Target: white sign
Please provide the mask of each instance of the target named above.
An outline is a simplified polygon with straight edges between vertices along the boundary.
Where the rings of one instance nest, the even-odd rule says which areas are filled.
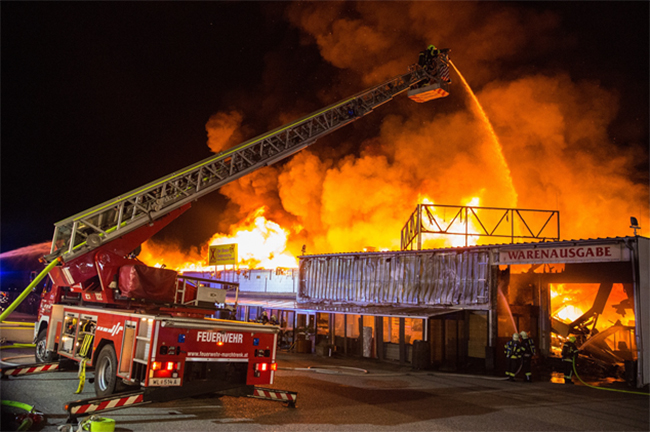
[[[600,245],[579,245],[559,247],[537,247],[521,249],[503,250],[499,251],[499,264],[553,263],[586,262],[621,261],[629,261],[629,251],[622,244],[610,244],[604,245]]]
[[[149,383],[150,386],[180,386],[181,384],[181,378],[150,378]]]
[[[207,332],[209,331],[198,331],[197,334],[197,342],[212,342],[235,343],[243,343],[243,334],[235,333]]]

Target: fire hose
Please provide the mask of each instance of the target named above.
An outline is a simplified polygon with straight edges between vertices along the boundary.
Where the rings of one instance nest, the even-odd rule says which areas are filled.
[[[4,321],[18,306],[29,295],[32,290],[62,259],[59,257],[48,264],[45,268],[25,289],[7,309],[3,311],[0,315],[0,322],[4,322]]]
[[[21,410],[25,411],[27,413],[16,416],[16,420],[20,423],[15,430],[20,431],[24,431],[29,429],[34,423],[38,423],[43,422],[44,418],[43,414],[35,410],[33,406],[24,403],[6,400],[2,400],[2,406],[7,406]]]
[[[572,361],[573,370],[575,375],[582,384],[588,387],[600,390],[604,390],[624,393],[644,395],[646,396],[650,396],[650,393],[630,391],[603,387],[599,387],[591,385],[582,380],[582,379],[578,374],[577,372],[575,358]]]

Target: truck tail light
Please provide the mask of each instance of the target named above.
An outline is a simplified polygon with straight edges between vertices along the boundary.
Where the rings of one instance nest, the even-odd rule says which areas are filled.
[[[182,364],[181,362],[169,362],[171,361],[163,362],[159,361],[155,361],[151,363],[150,376],[152,378],[175,378],[179,376],[181,370]]]
[[[261,376],[261,372],[272,371],[276,371],[277,369],[277,364],[275,363],[255,363],[254,370],[254,375],[255,377],[259,377]]]

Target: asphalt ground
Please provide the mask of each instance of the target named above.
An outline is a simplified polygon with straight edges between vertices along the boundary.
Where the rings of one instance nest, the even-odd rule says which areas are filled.
[[[641,395],[593,389],[580,384],[570,386],[546,380],[531,383],[509,382],[501,378],[413,370],[407,367],[357,358],[324,358],[309,354],[282,353],[278,355],[279,368],[274,384],[268,387],[299,392],[296,408],[289,408],[281,403],[248,398],[222,397],[200,397],[146,405],[102,414],[116,421],[116,431],[265,431],[272,430],[295,431],[493,431],[585,431],[650,430],[650,397]],[[56,372],[1,381],[2,399],[28,403],[45,414],[46,421],[31,430],[55,431],[66,422],[67,416],[63,409],[65,402],[94,396],[93,384],[87,383],[81,395],[74,394],[78,384],[77,372]],[[3,349],[1,357],[12,363],[32,362],[32,349]],[[621,383],[610,383],[609,388],[637,391]]]

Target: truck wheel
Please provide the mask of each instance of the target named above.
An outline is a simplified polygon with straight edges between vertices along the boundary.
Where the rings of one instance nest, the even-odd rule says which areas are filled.
[[[48,354],[47,349],[46,341],[47,337],[47,327],[39,332],[35,344],[35,360],[39,363],[43,363],[52,362],[56,360],[58,356],[52,353]]]
[[[105,345],[102,349],[98,356],[95,371],[95,378],[94,382],[95,392],[98,397],[103,397],[111,395],[115,393],[116,385],[118,379],[116,375],[117,369],[117,361],[114,347],[111,345]]]

